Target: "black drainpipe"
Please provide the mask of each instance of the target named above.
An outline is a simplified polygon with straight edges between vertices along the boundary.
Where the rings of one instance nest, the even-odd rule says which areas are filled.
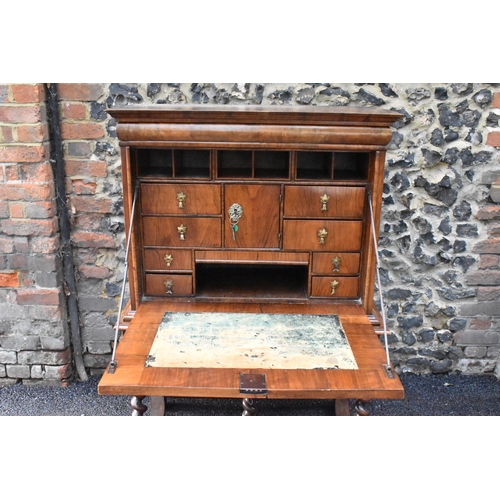
[[[60,224],[61,240],[61,251],[63,263],[64,287],[66,293],[74,361],[76,370],[81,381],[87,381],[88,379],[83,360],[83,353],[80,329],[75,274],[73,256],[70,238],[70,228],[66,192],[66,177],[60,126],[60,121],[57,84],[46,84],[48,93],[48,106],[47,113],[50,135],[51,150],[50,159],[54,174],[56,200]]]

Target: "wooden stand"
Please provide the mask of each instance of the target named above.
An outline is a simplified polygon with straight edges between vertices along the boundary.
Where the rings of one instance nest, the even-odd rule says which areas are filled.
[[[137,395],[133,414],[142,414],[140,396],[219,397],[242,398],[246,414],[253,413],[248,399],[271,398],[319,398],[336,400],[336,414],[349,413],[348,399],[403,398],[404,392],[398,377],[389,378],[384,366],[388,360],[373,326],[375,259],[368,200],[373,204],[375,227],[379,227],[386,143],[392,138],[389,126],[400,116],[396,113],[371,109],[315,107],[133,106],[108,111],[118,121],[117,134],[121,142],[125,216],[126,228],[134,215],[129,265],[130,301],[126,332],[116,352],[117,370],[112,374],[106,372],[99,384],[99,393]],[[143,366],[164,313],[169,312],[237,312],[281,314],[338,314],[358,365],[358,370],[266,370],[267,394],[247,395],[240,393],[238,368],[156,368]],[[131,214],[133,193],[138,185],[137,213]]]

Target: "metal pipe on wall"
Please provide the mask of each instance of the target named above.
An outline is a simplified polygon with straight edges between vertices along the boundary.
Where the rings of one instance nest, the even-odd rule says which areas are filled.
[[[64,286],[66,293],[74,363],[76,370],[81,381],[88,380],[83,360],[83,353],[79,317],[77,294],[73,256],[70,238],[70,223],[68,211],[66,192],[66,176],[61,132],[57,85],[51,82],[47,85],[47,111],[51,145],[50,160],[53,168],[56,198],[59,218],[61,237],[61,252],[63,263]]]

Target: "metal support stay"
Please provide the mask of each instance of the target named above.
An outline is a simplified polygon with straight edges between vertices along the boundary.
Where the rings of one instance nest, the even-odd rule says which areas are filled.
[[[125,264],[123,281],[119,306],[117,322],[116,323],[114,341],[112,356],[108,369],[108,374],[114,374],[118,364],[117,360],[115,358],[118,339],[120,319],[122,311],[128,273],[128,257],[131,241],[132,230],[135,212],[135,208],[138,192],[138,186],[137,184],[134,193],[129,229],[127,237],[125,260]]]
[[[383,366],[388,378],[394,378],[394,374],[391,366],[389,354],[385,309],[383,298],[380,275],[380,265],[378,251],[378,247],[373,214],[373,208],[369,190],[368,191],[368,202],[370,210],[370,216],[372,235],[376,259],[376,274],[380,300],[382,321],[383,323],[383,330],[385,350],[387,363],[383,365]]]

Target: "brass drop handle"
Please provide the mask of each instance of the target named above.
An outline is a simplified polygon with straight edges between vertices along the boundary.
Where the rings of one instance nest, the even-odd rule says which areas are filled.
[[[176,197],[178,202],[178,208],[185,208],[184,205],[184,203],[187,197],[187,195],[182,192],[179,193],[178,192]]]
[[[186,239],[185,236],[187,231],[187,227],[182,224],[177,228],[180,238],[180,240],[184,241]]]
[[[166,294],[173,294],[172,288],[174,284],[174,281],[171,279],[169,279],[164,282],[164,283],[166,290]]]
[[[334,266],[333,271],[334,272],[339,272],[339,267],[341,263],[341,258],[337,256],[333,258],[332,259],[332,265]]]
[[[320,197],[320,200],[322,204],[321,209],[323,211],[327,211],[328,209],[327,204],[330,199],[330,195],[329,197],[326,193]]]
[[[167,267],[170,267],[173,261],[173,256],[170,254],[166,254],[164,257],[164,259],[166,262]]]
[[[331,291],[331,295],[334,295],[336,292],[336,288],[337,288],[339,284],[340,283],[336,280],[330,282]]]
[[[328,234],[327,230],[323,228],[324,229],[320,229],[317,234],[320,239],[319,240],[319,244],[325,244],[325,239]]]

